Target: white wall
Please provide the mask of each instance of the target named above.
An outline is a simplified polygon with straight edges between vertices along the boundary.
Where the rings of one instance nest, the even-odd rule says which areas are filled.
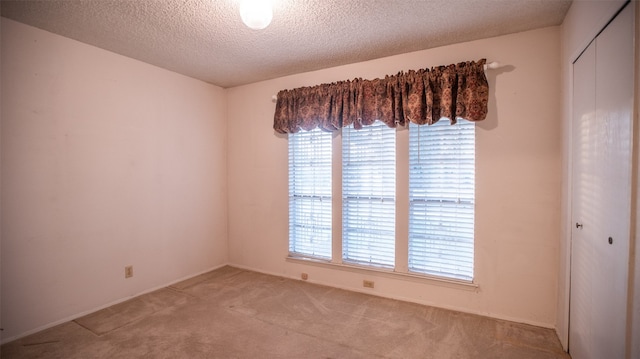
[[[571,111],[572,97],[571,93],[572,73],[572,63],[598,33],[609,21],[625,2],[624,0],[596,1],[574,0],[561,26],[562,110],[562,179],[562,236],[560,242],[560,264],[558,274],[558,308],[556,322],[556,330],[564,348],[568,349],[569,301],[569,276],[571,225],[570,191],[571,175]]]
[[[559,26],[459,44],[286,77],[228,89],[228,108],[229,260],[231,264],[288,277],[299,278],[301,272],[309,273],[309,281],[361,291],[363,278],[375,280],[376,288],[369,293],[550,327],[555,327],[560,234],[561,153],[560,120],[560,55]],[[505,69],[488,72],[491,93],[488,118],[477,126],[476,219],[476,281],[479,290],[468,290],[427,280],[401,279],[391,276],[286,261],[288,237],[287,138],[276,134],[272,128],[274,107],[270,97],[280,90],[361,77],[370,79],[409,70],[484,58],[509,65]],[[407,159],[399,159],[398,167],[405,166]]]
[[[3,342],[106,305],[226,263],[227,257],[226,174],[226,95],[221,88],[9,20],[2,17],[2,78],[1,185],[2,205],[1,302]],[[124,279],[124,265],[134,265],[134,278]]]

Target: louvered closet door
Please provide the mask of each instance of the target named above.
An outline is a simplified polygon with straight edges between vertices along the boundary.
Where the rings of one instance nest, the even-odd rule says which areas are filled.
[[[627,307],[627,281],[628,277],[631,205],[632,135],[633,55],[633,12],[631,6],[627,6],[590,45],[574,64],[572,152],[572,216],[574,224],[572,232],[571,263],[570,322],[569,351],[573,359],[625,358]]]

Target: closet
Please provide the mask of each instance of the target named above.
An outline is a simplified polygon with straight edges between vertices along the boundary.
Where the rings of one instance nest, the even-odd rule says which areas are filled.
[[[605,27],[573,64],[572,171],[572,218],[569,335],[569,352],[573,359],[625,358],[627,347],[627,326],[631,316],[628,310],[630,247],[632,232],[632,184],[635,168],[633,155],[634,37],[634,6],[638,5],[631,2]]]

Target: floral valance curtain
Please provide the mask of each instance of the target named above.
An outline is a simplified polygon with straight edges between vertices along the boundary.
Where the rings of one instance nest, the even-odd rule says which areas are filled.
[[[470,121],[481,121],[487,116],[488,84],[484,72],[485,58],[476,62],[472,61],[400,73],[380,79],[368,80],[356,79],[352,80],[282,91],[278,92],[274,121],[274,130],[279,133],[295,133],[301,130],[310,130],[318,127],[327,131],[335,131],[343,127],[353,124],[356,129],[372,124],[378,119],[390,127],[405,126],[410,121],[416,124],[433,124],[443,117],[451,119],[452,124],[456,122],[456,118],[463,118]]]

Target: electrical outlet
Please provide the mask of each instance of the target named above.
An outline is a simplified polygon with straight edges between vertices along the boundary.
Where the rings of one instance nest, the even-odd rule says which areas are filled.
[[[301,275],[301,279],[303,280],[307,280],[308,278],[308,274],[306,273],[302,273]]]
[[[374,288],[374,281],[364,280],[363,281],[363,287],[368,288]]]
[[[128,278],[133,277],[133,266],[131,265],[127,266],[125,266],[125,278]]]

